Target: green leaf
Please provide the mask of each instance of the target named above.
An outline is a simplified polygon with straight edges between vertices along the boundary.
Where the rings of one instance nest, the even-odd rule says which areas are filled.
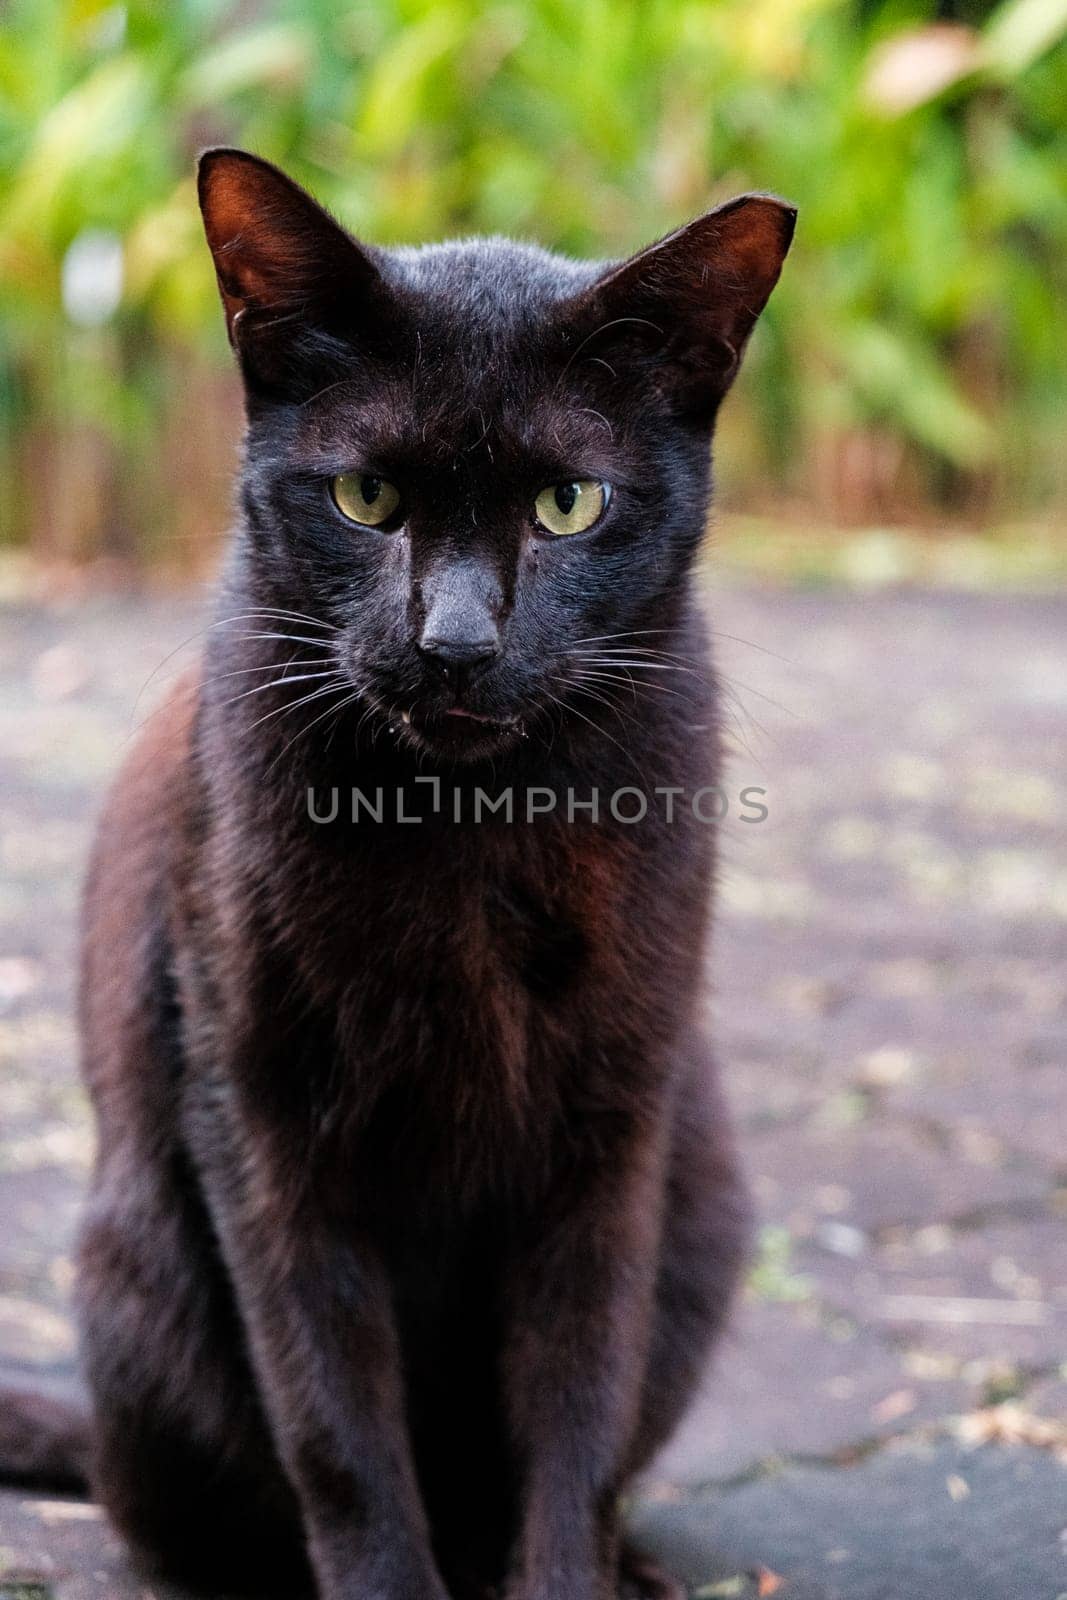
[[[879,323],[856,321],[847,326],[838,337],[836,349],[847,374],[870,416],[896,421],[911,437],[959,466],[977,466],[988,459],[992,443],[992,431],[984,418],[957,390],[946,367],[920,339]]]
[[[982,57],[988,69],[1001,78],[1012,78],[1022,73],[1035,61],[1067,36],[1067,0],[1004,0],[986,23],[982,40]]]
[[[313,65],[314,47],[309,30],[296,24],[281,24],[242,31],[226,38],[214,49],[191,63],[178,84],[177,93],[190,107],[213,106],[253,89],[268,87],[298,94],[306,83]]]

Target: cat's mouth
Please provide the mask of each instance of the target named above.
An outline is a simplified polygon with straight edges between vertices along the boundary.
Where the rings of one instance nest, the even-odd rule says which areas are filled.
[[[444,712],[445,717],[473,723],[500,730],[514,728],[519,725],[518,717],[497,718],[469,710],[460,706],[453,706]]]
[[[522,720],[519,716],[497,717],[457,705],[429,713],[415,706],[400,713],[400,723],[426,743],[449,748],[454,751],[495,744],[526,735]]]

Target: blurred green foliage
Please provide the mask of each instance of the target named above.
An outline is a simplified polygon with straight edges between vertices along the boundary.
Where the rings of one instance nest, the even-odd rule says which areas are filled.
[[[1064,501],[1063,411],[1067,382],[1067,0],[1013,0],[953,7],[922,0],[190,0],[7,0],[0,42],[0,506],[6,536],[54,543],[72,494],[82,502],[76,547],[135,546],[172,521],[218,418],[207,398],[225,354],[210,264],[201,242],[191,173],[198,147],[234,141],[278,160],[367,237],[389,243],[478,231],[517,233],[572,252],[624,253],[743,187],[772,188],[800,204],[798,241],[730,413],[732,493],[752,506],[789,496],[822,510],[873,517],[940,505],[988,512]]]

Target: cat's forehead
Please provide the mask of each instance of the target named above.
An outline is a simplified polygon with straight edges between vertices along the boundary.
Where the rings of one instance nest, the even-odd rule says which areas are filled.
[[[411,469],[482,472],[488,462],[496,476],[511,468],[524,469],[534,462],[566,468],[580,461],[591,467],[599,463],[618,432],[606,416],[557,382],[512,368],[508,374],[428,367],[414,372],[354,373],[351,380],[331,383],[322,395],[301,409],[292,443],[298,463],[323,472],[347,470],[356,462]]]
[[[452,461],[474,450],[489,451],[507,437],[516,455],[551,449],[589,452],[588,435],[604,431],[605,419],[581,406],[561,379],[572,349],[559,335],[562,309],[604,270],[601,264],[575,261],[514,241],[481,238],[389,252],[382,270],[402,301],[400,335],[389,358],[367,365],[355,359],[350,381],[331,382],[303,409],[299,444],[324,460],[362,453],[371,458],[393,460],[412,448],[422,459]]]
[[[601,264],[558,255],[532,244],[496,237],[478,237],[385,252],[384,266],[386,276],[416,302],[433,322],[441,318],[457,328],[466,323],[470,331],[506,333],[510,328],[549,313],[588,286],[603,269]]]

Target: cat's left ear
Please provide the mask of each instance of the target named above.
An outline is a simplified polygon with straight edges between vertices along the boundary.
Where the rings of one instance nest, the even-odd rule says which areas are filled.
[[[298,380],[302,370],[356,340],[388,298],[372,252],[352,238],[306,191],[269,162],[241,150],[216,147],[200,156],[197,187],[206,235],[214,262],[230,340],[238,356],[247,382],[253,387],[284,388]]]
[[[776,283],[793,236],[797,208],[771,195],[747,194],[731,200],[609,270],[582,295],[582,320],[589,330],[590,348],[614,336],[640,345],[656,363],[657,376],[690,410],[713,410],[736,375],[749,336]]]

